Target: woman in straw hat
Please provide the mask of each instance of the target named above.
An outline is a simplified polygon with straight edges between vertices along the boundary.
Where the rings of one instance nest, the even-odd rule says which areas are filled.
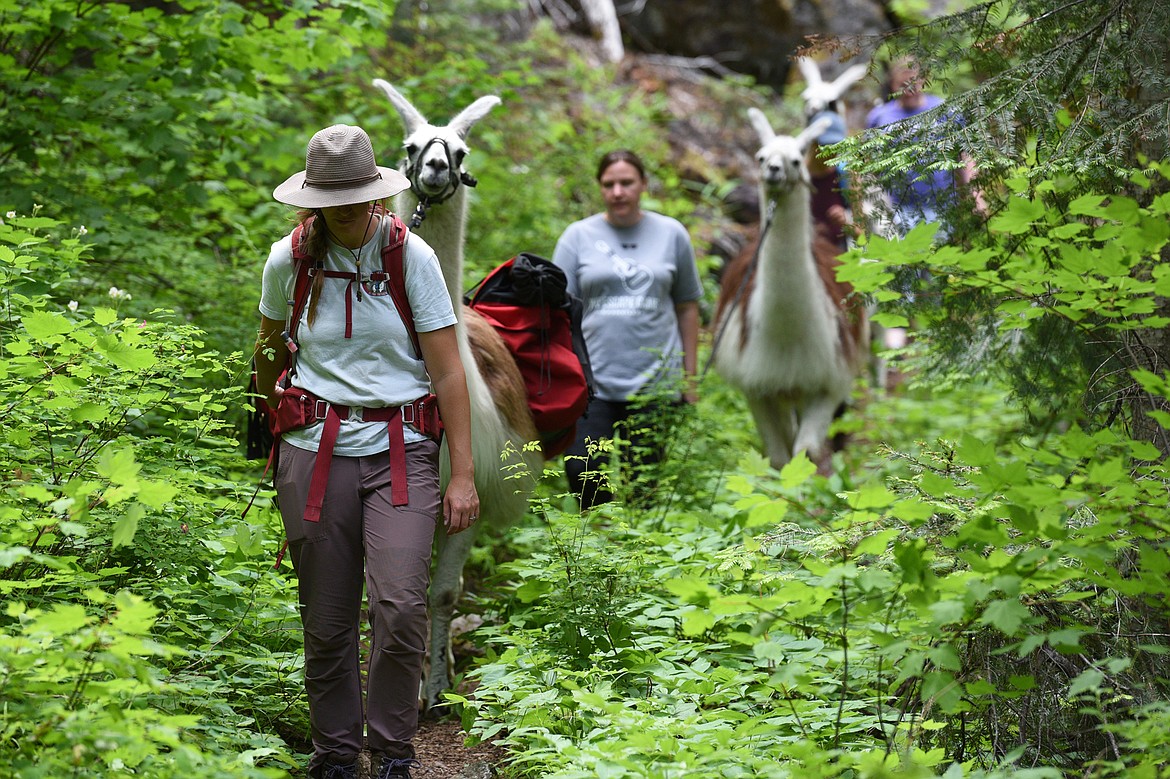
[[[377,166],[369,136],[359,127],[336,125],[317,132],[308,143],[305,168],[275,189],[274,199],[300,208],[298,228],[273,245],[263,272],[256,378],[278,420],[286,409],[309,409],[299,425],[281,434],[275,484],[299,588],[305,651],[305,676],[314,749],[308,776],[332,779],[355,777],[366,724],[370,753],[380,761],[377,779],[409,778],[414,759],[412,740],[417,728],[417,699],[425,652],[427,590],[434,529],[440,515],[449,534],[464,530],[476,520],[479,504],[473,481],[469,400],[454,329],[456,319],[435,254],[422,239],[405,233],[404,280],[421,359],[386,282],[381,280],[382,249],[402,225],[378,203],[410,186],[400,172]],[[415,423],[433,386],[448,441],[451,476],[443,496],[439,487],[439,444]],[[364,717],[358,647],[363,582],[368,590],[372,639]],[[291,314],[298,260],[306,257],[315,265],[307,302],[294,323]],[[293,353],[289,379],[277,381]]]

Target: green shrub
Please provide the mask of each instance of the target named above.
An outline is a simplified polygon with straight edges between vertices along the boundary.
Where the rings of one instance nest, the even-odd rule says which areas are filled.
[[[22,777],[119,774],[129,770],[157,777],[188,775],[253,776],[277,775],[251,766],[255,762],[291,762],[274,722],[300,694],[288,639],[262,627],[296,619],[288,584],[266,570],[275,554],[275,533],[237,519],[247,488],[225,414],[240,392],[209,389],[227,369],[216,355],[204,351],[200,331],[159,310],[145,320],[118,315],[127,293],[112,289],[109,305],[90,310],[62,299],[88,248],[79,235],[52,219],[11,215],[0,226],[0,277],[6,290],[4,317],[0,322],[0,394],[10,423],[0,433],[0,516],[0,587],[7,605],[0,621],[0,685],[6,705],[0,761]],[[234,663],[247,651],[253,665]],[[271,510],[258,512],[260,521],[270,521]],[[251,698],[245,673],[259,695]]]

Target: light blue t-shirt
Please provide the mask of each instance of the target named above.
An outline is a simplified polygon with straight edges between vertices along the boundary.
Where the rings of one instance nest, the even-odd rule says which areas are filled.
[[[343,278],[325,278],[313,326],[309,327],[307,303],[297,330],[298,353],[296,374],[292,383],[327,401],[342,405],[378,408],[405,404],[429,392],[430,383],[422,361],[416,355],[408,331],[384,284],[376,286],[369,281],[369,273],[381,270],[381,249],[385,245],[388,220],[383,220],[376,235],[358,250],[363,281],[359,300],[356,285]],[[456,319],[435,253],[419,236],[410,234],[404,249],[405,284],[417,332],[428,332],[455,325]],[[274,243],[264,269],[259,312],[270,319],[287,319],[294,284],[291,234]],[[364,422],[355,416],[342,422],[333,453],[348,456],[362,456],[387,451],[389,442],[386,422]],[[346,248],[330,241],[324,265],[327,270],[355,271],[355,256]],[[323,424],[284,433],[282,440],[303,449],[317,451]],[[422,435],[408,426],[405,431],[407,442],[424,439]],[[347,300],[353,327],[350,337],[345,337]]]
[[[682,375],[682,346],[675,305],[701,299],[702,289],[690,239],[685,227],[673,218],[647,211],[635,226],[622,228],[612,226],[601,213],[571,224],[558,239],[552,260],[566,272],[569,291],[584,300],[583,333],[588,350],[598,398],[620,402],[666,382],[680,388]]]

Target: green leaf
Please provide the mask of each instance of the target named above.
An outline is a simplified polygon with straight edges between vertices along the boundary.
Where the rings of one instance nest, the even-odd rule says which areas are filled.
[[[132,503],[127,508],[125,512],[115,523],[113,535],[113,548],[132,545],[135,536],[141,519],[145,514],[145,509],[140,503]]]
[[[60,337],[72,331],[75,327],[74,322],[61,313],[41,311],[36,311],[22,317],[22,323],[25,329],[34,340],[45,342],[60,342]]]
[[[937,668],[949,671],[959,671],[962,667],[962,661],[958,653],[951,644],[943,644],[930,648],[927,652],[927,657]]]
[[[1130,374],[1141,386],[1146,392],[1164,397],[1170,397],[1170,382],[1165,375],[1161,375],[1142,369],[1132,369]]]
[[[953,711],[961,701],[963,688],[957,681],[954,675],[945,671],[933,671],[924,675],[922,682],[922,691],[921,695],[924,701],[932,701],[944,711]]]
[[[1008,198],[1007,209],[991,219],[988,227],[994,231],[1012,234],[1022,234],[1032,229],[1033,225],[1045,215],[1047,208],[1042,202],[1019,197]]]
[[[754,505],[748,510],[747,519],[744,526],[748,528],[776,525],[783,521],[788,511],[788,502],[783,500],[774,500],[770,501],[763,501]]]
[[[1075,698],[1083,694],[1099,692],[1105,677],[1103,672],[1095,668],[1089,668],[1077,676],[1069,683],[1068,694],[1068,698]]]
[[[134,453],[129,448],[116,449],[106,448],[96,462],[96,471],[114,484],[124,485],[135,484],[141,467],[135,460]]]
[[[846,494],[847,505],[856,510],[869,509],[883,509],[892,505],[898,498],[880,483],[869,483],[856,492]]]
[[[52,635],[68,635],[76,632],[90,624],[93,620],[87,613],[84,607],[79,604],[64,604],[53,607],[50,611],[40,614],[31,624],[26,627],[24,632],[29,635],[45,633]]]
[[[885,552],[890,542],[898,536],[900,531],[895,528],[877,532],[868,536],[858,543],[854,550],[854,555],[858,556],[870,554],[881,554]]]
[[[1016,599],[997,599],[988,604],[979,621],[996,628],[1006,635],[1014,635],[1020,627],[1031,615],[1027,608]]]
[[[929,609],[932,617],[937,624],[943,625],[961,622],[965,618],[966,610],[964,601],[952,598],[950,599],[940,600],[930,604]]]
[[[1106,198],[1101,195],[1090,194],[1078,197],[1071,202],[1068,207],[1068,212],[1073,215],[1077,215],[1098,218],[1105,218],[1107,215],[1105,204]]]
[[[956,453],[961,457],[966,464],[974,466],[984,466],[997,462],[997,454],[994,444],[983,440],[968,432],[964,432],[956,449]]]
[[[871,321],[888,328],[905,327],[909,326],[909,319],[904,315],[891,312],[877,312],[871,316]]]
[[[789,489],[799,486],[809,480],[816,472],[816,466],[809,459],[806,452],[799,452],[781,469],[780,476],[781,485]]]
[[[57,499],[57,495],[39,484],[25,484],[20,486],[19,491],[21,495],[32,500],[43,503],[47,503]]]
[[[150,480],[141,480],[139,484],[139,488],[137,493],[138,499],[151,508],[162,508],[171,501],[179,491],[176,485],[165,482]]]
[[[118,610],[110,622],[121,631],[133,635],[148,635],[155,623],[159,610],[151,603],[143,598],[124,590],[115,595],[114,602]]]
[[[665,583],[666,589],[684,602],[706,606],[720,593],[711,585],[706,578],[694,576],[672,578]]]
[[[118,367],[129,371],[142,372],[154,366],[157,360],[153,352],[147,349],[132,346],[123,341],[114,340],[110,338],[102,338],[97,343],[96,350],[107,357],[112,363]]]
[[[697,636],[702,634],[714,627],[716,621],[714,615],[705,609],[697,608],[693,608],[684,612],[682,616],[682,630],[685,635],[690,636]]]

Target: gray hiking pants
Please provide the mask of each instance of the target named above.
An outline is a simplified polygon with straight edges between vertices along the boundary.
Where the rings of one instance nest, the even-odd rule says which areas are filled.
[[[333,456],[320,522],[305,522],[303,516],[316,453],[282,444],[275,482],[293,564],[298,577],[301,615],[304,632],[305,672],[314,754],[309,765],[311,771],[328,762],[351,763],[363,748],[363,724],[367,724],[369,749],[374,756],[413,757],[412,739],[417,729],[419,691],[426,646],[427,620],[426,606],[432,543],[441,506],[438,471],[438,444],[429,440],[406,445],[409,505],[396,507],[391,504],[389,453],[357,457]],[[367,590],[372,637],[364,718],[359,657],[360,614],[364,583]]]

